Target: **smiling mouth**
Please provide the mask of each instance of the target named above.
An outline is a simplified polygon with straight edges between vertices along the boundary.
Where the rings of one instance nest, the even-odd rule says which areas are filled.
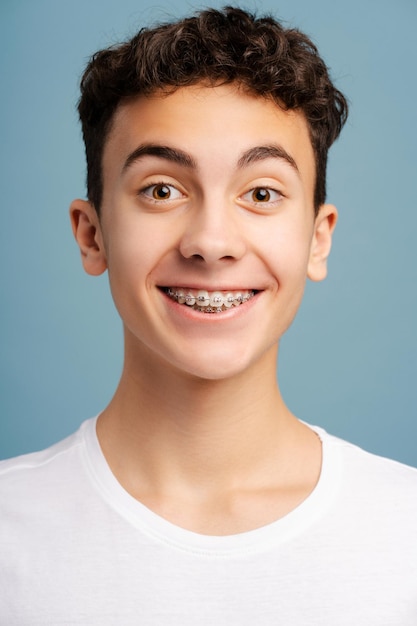
[[[196,290],[186,288],[174,287],[162,287],[161,289],[174,301],[179,304],[187,306],[193,309],[207,314],[220,313],[229,310],[233,307],[238,307],[246,302],[256,295],[257,290],[227,291],[218,291]]]

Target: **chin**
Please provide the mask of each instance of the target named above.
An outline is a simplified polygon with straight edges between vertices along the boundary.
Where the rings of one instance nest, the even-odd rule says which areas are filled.
[[[178,371],[193,378],[202,380],[213,381],[222,381],[239,377],[246,372],[250,370],[253,365],[259,361],[259,356],[251,358],[249,354],[234,355],[220,353],[203,359],[194,359],[193,362],[178,362],[174,365]]]

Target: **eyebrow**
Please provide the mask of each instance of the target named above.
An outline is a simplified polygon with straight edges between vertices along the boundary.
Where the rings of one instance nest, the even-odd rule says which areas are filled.
[[[142,144],[129,154],[123,166],[123,172],[131,166],[135,162],[145,156],[153,156],[170,161],[186,168],[196,170],[197,168],[197,163],[193,157],[187,153],[179,149],[157,144]],[[248,166],[253,163],[272,158],[282,160],[288,163],[299,175],[299,170],[295,160],[283,147],[278,144],[270,144],[272,145],[256,146],[245,151],[239,159],[237,164],[238,168],[243,168]]]
[[[281,146],[277,144],[270,144],[272,145],[258,146],[251,148],[243,153],[238,162],[238,167],[241,168],[245,167],[253,163],[271,158],[283,160],[286,162],[299,174],[299,170],[296,162],[292,156]]]
[[[144,156],[155,156],[172,162],[190,169],[197,169],[197,163],[191,156],[182,150],[162,145],[152,144],[144,144],[137,147],[133,152],[128,155],[123,167],[123,171],[130,167],[134,162],[140,159]]]

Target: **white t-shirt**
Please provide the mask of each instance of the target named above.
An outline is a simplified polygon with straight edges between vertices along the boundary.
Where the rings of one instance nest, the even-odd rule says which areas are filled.
[[[66,625],[111,626],[270,626],[417,626],[417,470],[365,452],[316,428],[324,446],[321,478],[311,495],[298,507],[283,518],[265,527],[233,536],[204,536],[180,528],[155,514],[128,494],[115,479],[102,453],[95,433],[95,420],[86,421],[77,433],[44,451],[0,462],[0,625],[5,626]]]

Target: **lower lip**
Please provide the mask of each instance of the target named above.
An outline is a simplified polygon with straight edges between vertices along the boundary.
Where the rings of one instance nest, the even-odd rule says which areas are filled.
[[[226,310],[218,313],[207,313],[199,311],[185,304],[180,304],[167,295],[161,288],[160,292],[164,297],[164,301],[171,311],[185,319],[192,321],[196,321],[209,324],[218,323],[239,317],[248,313],[256,303],[262,292],[259,291],[247,301],[237,306],[233,306]]]

